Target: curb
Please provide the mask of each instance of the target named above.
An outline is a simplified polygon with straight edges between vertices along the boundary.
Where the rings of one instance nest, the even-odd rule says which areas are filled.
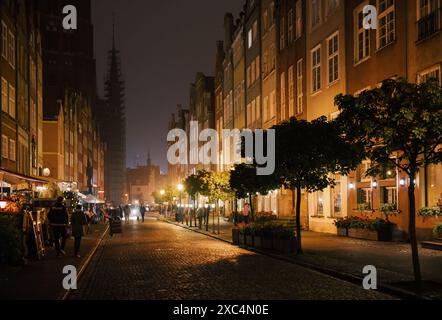
[[[105,237],[109,230],[109,225],[107,225],[107,226],[99,240],[92,250],[87,256],[81,263],[79,267],[80,270],[77,275],[77,284],[81,278],[81,277],[93,258],[98,249]],[[72,290],[67,290],[69,291],[64,292],[58,300],[64,301],[68,300],[70,295],[72,292]]]
[[[363,278],[344,272],[340,272],[329,268],[321,267],[308,263],[294,260],[284,256],[274,254],[258,249],[246,247],[240,247],[240,248],[278,260],[294,264],[335,278],[359,285],[363,282]],[[412,300],[426,300],[431,301],[436,299],[424,296],[421,296],[415,293],[405,290],[389,285],[385,285],[379,284],[377,291],[403,299]],[[165,219],[158,219],[169,224],[177,226],[187,230],[195,232],[226,243],[233,245],[233,242],[220,238],[215,235],[211,235],[188,227],[185,225],[178,224]]]

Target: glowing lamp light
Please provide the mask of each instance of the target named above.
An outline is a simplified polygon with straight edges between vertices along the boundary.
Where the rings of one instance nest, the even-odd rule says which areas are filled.
[[[378,187],[378,183],[375,179],[372,183],[372,187],[374,188],[377,188]]]
[[[406,184],[406,180],[402,178],[402,180],[401,178],[399,183],[401,187],[404,187]]]
[[[349,183],[349,189],[352,190],[356,187],[355,186],[354,183]]]
[[[211,206],[212,209],[215,209],[216,207],[215,203],[214,205],[213,203]]]
[[[0,209],[5,209],[7,206],[7,202],[5,201],[0,201]]]
[[[161,190],[160,193],[161,196],[164,196],[165,194],[165,190]]]
[[[207,203],[204,207],[207,209],[209,206]]]
[[[184,186],[182,184],[178,184],[177,186],[177,190],[180,191],[180,192],[184,190]]]
[[[45,177],[49,177],[51,174],[51,172],[49,168],[44,168],[42,172],[43,176]]]

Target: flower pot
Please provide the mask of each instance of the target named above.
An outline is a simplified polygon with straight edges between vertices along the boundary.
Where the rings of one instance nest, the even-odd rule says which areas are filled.
[[[239,246],[243,246],[241,247],[245,246],[246,243],[245,234],[241,232],[239,234]]]
[[[253,247],[254,246],[253,235],[248,234],[247,236],[246,234],[246,246],[251,247]]]
[[[255,234],[254,239],[254,247],[258,249],[261,249],[263,247],[262,240],[263,238],[260,236],[256,236]]]
[[[337,235],[341,237],[347,237],[348,235],[348,229],[346,228],[337,228]]]
[[[297,242],[295,237],[292,237],[288,238],[276,238],[277,247],[277,251],[281,253],[288,254],[295,254],[297,251]]]
[[[391,242],[393,238],[393,233],[394,225],[389,223],[388,224],[382,225],[380,229],[377,232],[377,237],[378,241],[389,242]]]
[[[232,229],[232,241],[234,245],[239,245],[240,243],[240,233],[238,229]]]
[[[268,236],[264,236],[263,238],[262,236],[262,247],[263,249],[272,250],[273,248],[273,240],[272,238]]]
[[[370,230],[366,229],[349,229],[348,232],[348,236],[352,238],[361,239],[367,240],[378,241],[378,233],[375,231]]]

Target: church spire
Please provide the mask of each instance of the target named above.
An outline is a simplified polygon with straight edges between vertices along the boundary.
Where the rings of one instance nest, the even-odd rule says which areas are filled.
[[[147,166],[150,167],[151,167],[152,164],[151,159],[150,148],[148,152],[147,162]]]

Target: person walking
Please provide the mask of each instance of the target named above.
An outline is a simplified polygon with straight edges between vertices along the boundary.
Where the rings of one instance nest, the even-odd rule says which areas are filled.
[[[140,208],[140,212],[142,221],[143,224],[145,220],[146,209],[144,205],[143,204]]]
[[[78,205],[71,218],[72,235],[74,238],[74,256],[78,258],[80,258],[80,249],[82,237],[84,236],[84,231],[83,227],[87,225],[87,220],[86,216],[83,211],[81,205]]]
[[[52,229],[52,234],[55,245],[57,256],[64,255],[66,254],[64,250],[65,248],[67,237],[67,229],[69,222],[69,217],[68,212],[66,208],[63,204],[64,198],[59,196],[56,203],[50,210],[48,214],[48,218],[50,225]]]
[[[126,223],[130,223],[130,214],[131,210],[129,205],[127,204],[124,208],[125,221]]]
[[[244,207],[243,216],[244,216],[244,220],[245,224],[248,224],[249,223],[250,207],[250,206],[247,202]]]

